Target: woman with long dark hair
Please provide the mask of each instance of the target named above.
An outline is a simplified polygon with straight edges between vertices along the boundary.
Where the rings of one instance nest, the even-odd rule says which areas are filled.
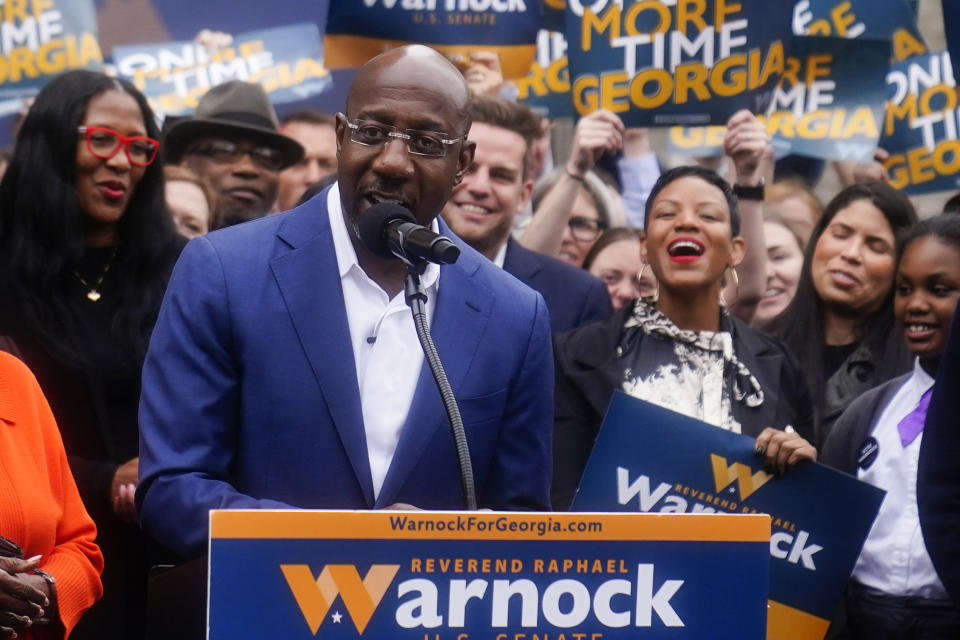
[[[91,71],[70,71],[54,79],[39,93],[19,132],[12,161],[0,185],[0,292],[5,303],[0,310],[0,328],[35,374],[54,412],[83,501],[97,524],[98,540],[105,555],[104,598],[79,624],[72,637],[123,638],[141,636],[147,556],[137,524],[132,495],[137,481],[138,440],[137,417],[141,364],[170,271],[184,242],[174,231],[164,203],[162,167],[157,161],[159,131],[145,98],[129,83]]]
[[[909,200],[897,190],[881,182],[867,182],[850,186],[842,191],[825,207],[806,248],[803,268],[793,302],[771,323],[770,330],[783,339],[800,362],[814,400],[817,442],[823,443],[836,419],[853,400],[865,391],[909,370],[910,357],[894,325],[893,297],[895,234],[917,221],[916,214]]]
[[[556,369],[553,500],[554,508],[568,508],[596,437],[603,415],[616,389],[634,396],[729,431],[756,437],[757,450],[771,468],[782,471],[805,459],[816,459],[816,452],[805,438],[812,438],[812,417],[802,375],[796,362],[779,340],[758,333],[726,311],[721,295],[726,275],[743,260],[745,249],[737,201],[729,184],[709,169],[690,165],[665,172],[652,189],[645,211],[644,259],[658,281],[658,295],[624,305],[608,322],[589,325],[555,338]]]

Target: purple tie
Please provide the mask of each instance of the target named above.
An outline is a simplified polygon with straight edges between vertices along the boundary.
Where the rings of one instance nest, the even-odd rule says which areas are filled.
[[[922,431],[933,388],[931,387],[922,396],[916,408],[912,411],[899,422],[897,427],[901,442],[903,447],[906,447],[915,440]]]

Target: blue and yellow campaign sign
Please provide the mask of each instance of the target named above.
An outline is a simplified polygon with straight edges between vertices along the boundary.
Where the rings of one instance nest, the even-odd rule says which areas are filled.
[[[791,43],[785,72],[766,114],[766,125],[776,151],[842,161],[864,162],[872,159],[880,134],[886,91],[886,75],[889,68],[890,42],[885,40],[848,39],[831,37],[796,37]]]
[[[235,35],[230,45],[210,53],[204,46],[190,42],[119,46],[114,49],[114,61],[119,75],[128,79],[144,93],[158,112],[168,115],[182,115],[192,113],[198,101],[209,88],[230,80],[243,80],[261,84],[274,104],[299,100],[326,90],[331,84],[330,74],[324,66],[319,31],[314,23],[302,23]]]
[[[54,76],[71,69],[101,69],[102,55],[97,39],[96,14],[92,0],[8,0],[0,3],[0,100],[33,96]]]
[[[326,64],[333,69],[360,66],[386,49],[412,43],[426,44],[456,60],[465,60],[475,51],[492,51],[499,54],[504,78],[522,78],[528,73],[535,54],[537,33],[542,24],[542,6],[540,0],[339,0],[330,3],[325,40]]]
[[[850,476],[814,463],[803,464],[781,476],[772,476],[762,470],[762,461],[755,455],[753,438],[737,435],[618,392],[609,407],[573,504],[573,509],[659,513],[766,513],[772,516],[770,605],[767,632],[768,640],[822,639],[881,503],[884,492]]]
[[[823,36],[833,36],[849,38],[888,39],[892,41],[893,61],[901,61],[909,57],[927,53],[927,47],[917,26],[915,10],[911,8],[906,0],[799,0],[794,7],[794,33],[798,35]]]
[[[272,637],[287,639],[370,640],[523,640],[712,639],[760,640],[764,637],[769,559],[770,519],[766,516],[383,511],[253,511],[211,511],[210,534],[209,640],[239,640]]]
[[[893,65],[887,77],[888,99],[880,146],[891,155],[884,163],[893,186],[910,194],[960,189],[960,142],[958,138],[958,103],[957,88],[948,51],[913,58]]]
[[[872,159],[878,141],[883,120],[890,47],[889,41],[860,39],[855,41],[836,37],[801,37],[791,40],[783,77],[765,114],[758,117],[772,138],[776,156],[796,154],[835,160],[860,162]],[[713,157],[721,154],[726,128],[722,126],[708,127],[671,127],[668,137],[668,147],[671,152],[697,157]]]
[[[648,0],[568,0],[566,31],[574,108],[580,116],[602,108],[619,113],[627,126],[664,126],[678,124],[724,124],[736,111],[746,108],[756,113],[765,110],[785,67],[784,40],[791,36],[791,3],[762,0],[704,0],[700,2],[664,2]]]
[[[545,30],[557,32],[562,32],[565,27],[565,15],[567,0],[543,0],[543,19],[542,26]]]
[[[540,31],[537,40],[537,56],[527,76],[516,81],[518,93],[517,100],[538,112],[553,118],[573,116],[573,110],[570,95],[569,71],[567,61],[567,43],[562,33],[545,31]]]

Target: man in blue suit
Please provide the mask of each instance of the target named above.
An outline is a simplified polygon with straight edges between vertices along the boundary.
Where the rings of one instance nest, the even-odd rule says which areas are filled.
[[[400,503],[428,509],[457,509],[463,506],[455,449],[442,402],[423,359],[403,293],[404,264],[375,256],[358,240],[358,221],[372,204],[389,200],[406,206],[421,224],[446,232],[434,219],[471,163],[475,145],[466,139],[470,124],[470,99],[464,79],[442,56],[423,46],[392,49],[360,69],[347,97],[346,114],[337,115],[338,183],[297,209],[198,238],[186,247],[172,277],[145,363],[140,417],[141,451],[137,502],[143,527],[160,542],[186,557],[200,553],[206,543],[208,510],[215,508],[381,508]],[[456,265],[428,267],[423,276],[434,339],[460,407],[470,448],[479,506],[497,509],[548,509],[553,375],[548,316],[542,299],[461,243],[462,253]]]
[[[585,324],[604,320],[612,314],[611,299],[604,284],[584,270],[571,266],[553,258],[526,249],[510,237],[514,216],[529,202],[533,189],[533,180],[529,174],[532,142],[540,135],[540,118],[525,106],[493,98],[476,97],[472,104],[472,123],[469,136],[477,145],[473,161],[443,211],[443,218],[456,234],[496,264],[544,297],[554,332],[568,331]]]

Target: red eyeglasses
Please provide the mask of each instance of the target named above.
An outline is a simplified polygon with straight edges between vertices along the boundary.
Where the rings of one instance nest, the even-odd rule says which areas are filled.
[[[127,137],[114,130],[104,127],[82,127],[78,127],[78,133],[86,136],[88,150],[95,156],[102,159],[111,159],[123,147],[131,164],[139,166],[148,166],[156,159],[160,144],[158,141],[145,136],[139,136]]]

